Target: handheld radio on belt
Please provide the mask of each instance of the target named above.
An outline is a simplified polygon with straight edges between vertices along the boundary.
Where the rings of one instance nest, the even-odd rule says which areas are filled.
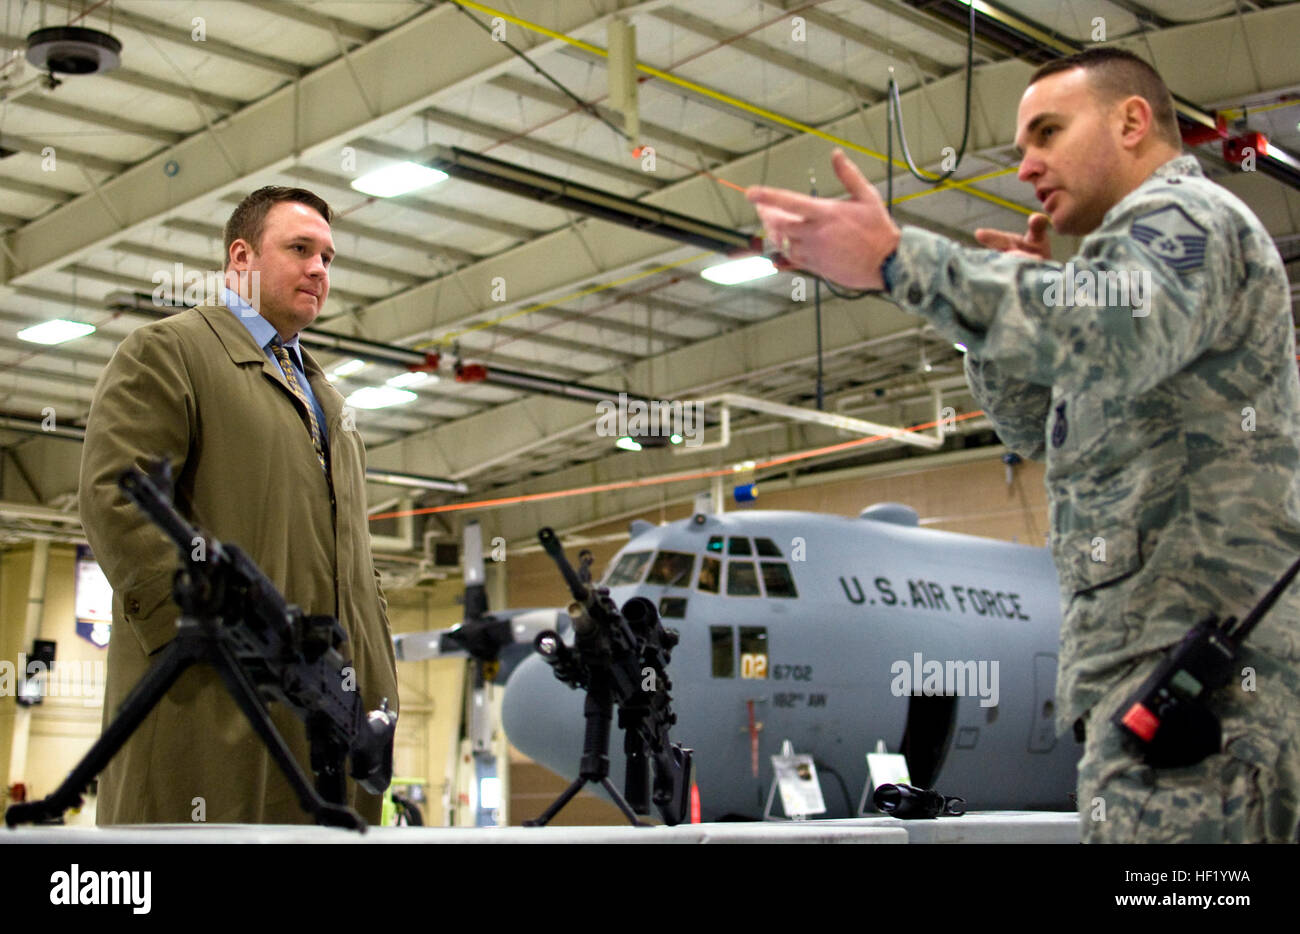
[[[1221,750],[1222,734],[1219,718],[1209,707],[1210,694],[1230,681],[1239,646],[1300,571],[1300,559],[1296,560],[1242,621],[1232,616],[1220,623],[1216,616],[1195,625],[1111,719],[1123,734],[1126,746],[1151,766],[1161,769],[1190,766]]]

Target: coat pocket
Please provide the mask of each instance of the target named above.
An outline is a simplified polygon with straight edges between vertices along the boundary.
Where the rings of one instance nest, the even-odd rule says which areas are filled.
[[[1129,641],[1137,624],[1132,616],[1130,603],[1133,593],[1130,580],[1142,567],[1138,533],[1134,527],[1112,526],[1093,531],[1079,531],[1066,536],[1056,550],[1058,571],[1060,575],[1064,614],[1061,629],[1061,666],[1073,668],[1086,659],[1096,660],[1122,649]]]
[[[175,637],[179,609],[172,600],[173,569],[149,577],[123,593],[122,598],[123,617],[146,655],[151,655],[166,645]]]
[[[1124,526],[1114,526],[1096,532],[1078,531],[1065,536],[1057,547],[1057,563],[1063,591],[1070,595],[1083,593],[1123,579],[1139,570],[1142,565],[1138,532],[1136,528]]]

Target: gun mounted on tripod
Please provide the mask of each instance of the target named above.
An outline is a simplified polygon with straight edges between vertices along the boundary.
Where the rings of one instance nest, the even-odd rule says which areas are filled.
[[[346,804],[345,760],[351,760],[350,775],[371,793],[381,794],[390,783],[396,714],[388,710],[386,698],[378,709],[366,712],[350,661],[343,654],[347,636],[333,616],[310,616],[287,602],[256,564],[235,545],[223,543],[188,524],[161,490],[171,490],[170,464],[161,462],[151,477],[133,466],[118,477],[121,489],[177,545],[182,559],[173,584],[173,596],[181,611],[177,634],[130,693],[97,742],[55,792],[41,800],[10,806],[5,815],[7,825],[58,821],[69,807],[80,806],[85,788],[98,775],[185,670],[199,661],[212,665],[298,795],[300,805],[321,823],[365,830],[365,821]],[[266,705],[270,700],[286,704],[306,726],[315,781],[314,790],[270,718]]]
[[[544,825],[588,782],[601,784],[633,824],[640,825],[636,815],[648,815],[651,799],[666,823],[673,826],[688,817],[693,752],[669,739],[669,730],[677,719],[671,708],[671,682],[666,670],[679,634],[663,626],[653,603],[641,597],[631,598],[619,612],[605,588],[594,587],[591,576],[592,553],[581,551],[577,571],[570,565],[554,532],[548,527],[539,531],[539,542],[559,568],[575,601],[569,608],[575,634],[573,649],[564,644],[556,632],[542,632],[534,645],[562,682],[588,692],[585,706],[586,734],[579,777],[532,825]],[[609,780],[608,746],[613,707],[619,707],[618,725],[624,731],[626,763],[625,795],[620,795]]]

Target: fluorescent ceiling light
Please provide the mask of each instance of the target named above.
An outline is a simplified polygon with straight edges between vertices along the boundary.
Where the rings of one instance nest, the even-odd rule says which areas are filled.
[[[346,404],[363,409],[375,409],[409,403],[417,398],[416,394],[404,389],[382,386],[384,387],[363,387],[356,390],[346,397]]]
[[[616,442],[616,447],[625,450],[634,452],[642,450],[642,446],[636,441],[628,436],[622,436]]]
[[[366,174],[352,181],[350,186],[361,193],[378,197],[394,197],[427,187],[448,178],[447,173],[409,161],[393,164]]]
[[[352,359],[336,366],[332,369],[331,374],[336,377],[346,377],[354,374],[362,369],[367,365],[365,361],[358,359]]]
[[[93,333],[97,329],[93,325],[61,319],[54,319],[49,321],[20,330],[17,335],[21,340],[47,345],[52,345],[61,343]]]
[[[386,381],[386,385],[395,388],[408,388],[420,385],[430,380],[431,376],[433,381],[437,381],[438,377],[425,371],[411,371],[392,377]]]
[[[700,274],[705,280],[724,285],[733,285],[768,277],[777,273],[777,269],[766,257],[754,256],[714,265],[703,269]]]

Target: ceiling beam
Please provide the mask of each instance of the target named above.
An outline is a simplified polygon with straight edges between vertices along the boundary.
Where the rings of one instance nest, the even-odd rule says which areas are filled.
[[[768,44],[750,36],[737,37],[733,30],[681,9],[666,8],[653,12],[652,16],[672,25],[714,40],[756,57],[760,60],[777,66],[789,72],[811,80],[838,91],[848,91],[858,100],[874,103],[884,99],[884,93],[844,75]]]
[[[57,202],[62,202],[76,195],[75,193],[10,177],[0,176],[0,189],[4,189]]]
[[[677,346],[687,342],[686,338],[661,330],[651,331],[644,325],[639,325],[607,317],[596,311],[585,312],[574,309],[567,309],[553,306],[538,311],[533,314],[554,318],[562,322],[586,326],[599,330],[620,334],[626,337],[643,340],[649,339],[666,343],[670,346]],[[617,311],[618,305],[613,302],[600,310],[612,309]]]
[[[458,263],[473,261],[476,257],[464,251],[453,249],[412,236],[367,225],[345,218],[336,217],[331,223],[331,229],[336,233],[399,247],[433,258],[439,257]]]
[[[48,94],[26,94],[14,101],[14,105],[96,126],[111,129],[127,134],[153,140],[168,145],[174,145],[184,138],[184,134],[128,119],[119,114],[106,113],[77,105]]]
[[[804,17],[806,21],[827,30],[853,43],[888,57],[897,62],[915,66],[927,76],[933,78],[943,77],[955,70],[922,53],[888,40],[878,34],[865,29],[842,17],[832,15],[814,7],[799,11],[798,15]],[[802,5],[806,0],[763,0],[768,5],[788,9]]]
[[[93,388],[97,382],[97,376],[84,376],[71,373],[35,367],[24,361],[21,365],[21,369],[16,375],[20,375],[24,382],[29,379],[63,383],[87,389]],[[7,375],[15,375],[7,373],[9,364],[0,362],[0,391],[3,391],[3,378]],[[83,403],[88,400],[81,400]]]
[[[102,369],[109,361],[112,354],[95,354],[63,348],[57,350],[47,345],[39,345],[24,341],[0,338],[0,349],[11,350],[29,359],[47,354],[56,355],[59,359],[88,364]]]
[[[142,290],[151,291],[153,283],[135,276],[128,275],[112,270],[107,270],[84,263],[74,263],[59,271],[71,276],[105,282],[109,284],[136,291]],[[68,293],[64,298],[64,303],[75,306],[79,303],[77,297]]]
[[[546,347],[595,357],[615,360],[624,363],[638,358],[637,354],[605,346],[597,345],[579,340],[561,337],[543,332],[503,325],[496,325],[491,330],[493,334]]]
[[[175,83],[126,68],[118,68],[95,77],[118,82],[137,88],[150,91],[189,102],[196,101],[221,115],[232,113],[244,106],[246,102],[209,91]]]
[[[640,127],[644,137],[665,142],[695,152],[707,161],[715,164],[733,161],[740,154],[656,123],[640,120]],[[557,90],[537,84],[522,77],[506,74],[493,79],[490,84],[501,89],[535,101],[566,110],[576,108],[576,104],[564,94]],[[587,102],[600,116],[617,126],[621,124],[622,116],[618,111],[593,102]]]
[[[1148,7],[1133,0],[1107,0],[1113,4],[1118,6],[1131,14],[1139,21],[1139,25],[1145,24],[1161,29],[1177,26],[1176,22],[1159,15]]]
[[[491,217],[452,206],[440,204],[412,195],[385,198],[369,198],[374,204],[391,204],[440,219],[499,233],[517,240],[527,240],[541,231],[524,225]],[[351,197],[368,198],[350,187],[350,181],[347,177],[302,166],[286,171],[290,176],[345,192]],[[435,248],[460,262],[472,261],[477,258],[473,254],[454,247],[429,243],[426,248]],[[236,204],[243,195],[233,195],[224,199]]]
[[[16,286],[11,289],[15,294],[25,297],[32,298],[42,301],[69,304],[75,307],[84,307],[84,303],[81,299],[52,290],[33,286]]]
[[[426,108],[421,114],[438,124],[471,133],[510,147],[576,166],[632,186],[638,190],[661,188],[669,182],[654,174],[631,168],[626,168],[578,151],[520,134],[514,129],[500,127],[437,108]],[[375,145],[367,141],[358,143],[358,147]],[[406,159],[417,154],[406,152]],[[635,160],[628,155],[629,162],[635,164]]]
[[[70,148],[60,143],[56,143],[0,132],[0,148],[6,148],[44,158],[46,147],[53,147],[56,163],[63,162],[114,175],[121,172],[127,168],[127,164]]]
[[[245,4],[261,11],[266,12],[329,32],[336,32],[343,38],[357,45],[364,45],[379,36],[381,32],[362,25],[306,9],[286,0],[240,0]]]
[[[744,319],[714,311],[706,307],[679,302],[659,296],[652,296],[643,291],[619,288],[605,289],[602,294],[606,294],[632,305],[639,305],[650,310],[671,313],[686,319],[703,320],[720,326],[725,329],[730,329],[742,323]]]

